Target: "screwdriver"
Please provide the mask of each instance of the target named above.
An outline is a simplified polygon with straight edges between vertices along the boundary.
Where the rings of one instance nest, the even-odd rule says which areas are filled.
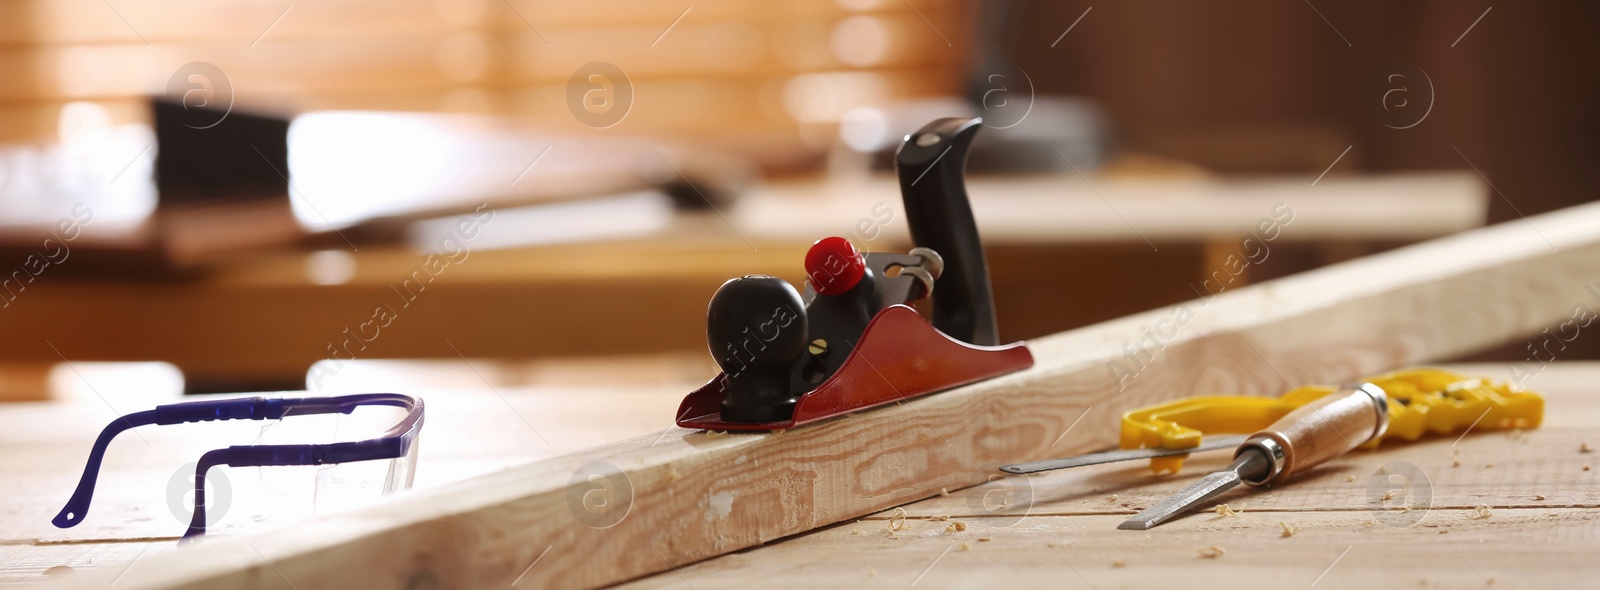
[[[1221,495],[1242,482],[1254,486],[1269,485],[1341,455],[1383,434],[1388,427],[1389,415],[1387,396],[1381,388],[1371,382],[1345,385],[1337,391],[1298,408],[1247,439],[1236,450],[1233,463],[1227,468],[1209,475],[1182,491],[1158,502],[1117,527],[1126,530],[1147,530]]]

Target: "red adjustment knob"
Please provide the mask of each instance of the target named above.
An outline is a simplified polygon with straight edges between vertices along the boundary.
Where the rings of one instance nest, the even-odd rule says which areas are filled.
[[[847,292],[858,284],[864,275],[866,266],[863,256],[858,252],[850,241],[841,237],[830,237],[817,241],[809,250],[805,259],[805,265],[810,282],[814,290],[823,295],[837,295]]]

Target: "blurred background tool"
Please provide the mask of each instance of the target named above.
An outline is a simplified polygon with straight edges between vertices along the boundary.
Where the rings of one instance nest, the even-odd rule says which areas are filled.
[[[1131,410],[1122,414],[1120,450],[1005,466],[1001,470],[1019,474],[1119,461],[1149,458],[1152,473],[1178,473],[1188,453],[1236,447],[1248,436],[1214,436],[1226,433],[1250,434],[1265,429],[1292,411],[1338,391],[1334,386],[1316,385],[1297,388],[1278,398],[1246,396],[1196,396]],[[1509,382],[1498,384],[1486,378],[1473,378],[1437,368],[1416,368],[1392,372],[1365,380],[1385,391],[1389,404],[1389,427],[1366,444],[1371,448],[1390,438],[1413,442],[1425,434],[1446,435],[1470,429],[1481,431],[1536,428],[1543,422],[1544,398],[1536,392],[1515,391]]]
[[[1382,435],[1389,424],[1389,406],[1385,392],[1369,382],[1343,387],[1337,392],[1299,408],[1247,439],[1236,451],[1234,462],[1227,468],[1209,475],[1182,491],[1157,503],[1117,527],[1128,530],[1146,530],[1216,497],[1235,487],[1241,482],[1256,486],[1267,485],[1304,471],[1340,455]]]

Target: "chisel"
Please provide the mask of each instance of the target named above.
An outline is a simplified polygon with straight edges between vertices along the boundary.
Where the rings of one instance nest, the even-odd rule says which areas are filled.
[[[1236,449],[1234,462],[1223,470],[1208,475],[1184,490],[1159,502],[1118,526],[1120,530],[1147,530],[1217,497],[1241,483],[1257,486],[1269,485],[1339,456],[1383,434],[1387,429],[1389,418],[1387,394],[1372,382],[1343,386],[1337,391],[1296,409],[1263,430],[1252,435]]]

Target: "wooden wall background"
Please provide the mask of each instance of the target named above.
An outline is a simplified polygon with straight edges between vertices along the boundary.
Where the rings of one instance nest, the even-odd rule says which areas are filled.
[[[594,133],[568,113],[566,83],[579,66],[596,60],[614,63],[631,78],[637,98],[626,120],[608,132],[719,140],[754,146],[815,144],[809,125],[829,126],[829,115],[860,102],[947,93],[958,87],[957,64],[963,53],[967,3],[956,0],[683,0],[316,0],[309,2],[269,0],[0,0],[0,120],[0,143],[43,141],[55,137],[61,107],[75,100],[103,106],[117,123],[146,119],[142,97],[163,91],[174,70],[194,60],[216,64],[232,81],[240,105],[296,110],[354,109],[512,114],[558,131]],[[796,100],[811,101],[813,109],[796,107]]]
[[[1185,157],[1223,171],[1322,171],[1347,146],[1353,146],[1338,167],[1371,172],[1469,167],[1455,146],[1500,189],[1491,206],[1491,221],[1500,221],[1594,200],[1600,181],[1600,69],[1600,37],[1593,33],[1600,6],[1592,2],[1537,0],[1503,3],[1485,1],[1277,0],[1118,0],[1023,0],[1015,58],[1044,92],[1082,94],[1102,100],[1121,130],[1124,145]],[[1434,84],[1434,109],[1420,124],[1406,130],[1385,127],[1374,113],[1381,98],[1370,95],[1369,86],[1403,64],[1423,69]],[[1084,19],[1053,49],[1049,45],[1079,16]]]

